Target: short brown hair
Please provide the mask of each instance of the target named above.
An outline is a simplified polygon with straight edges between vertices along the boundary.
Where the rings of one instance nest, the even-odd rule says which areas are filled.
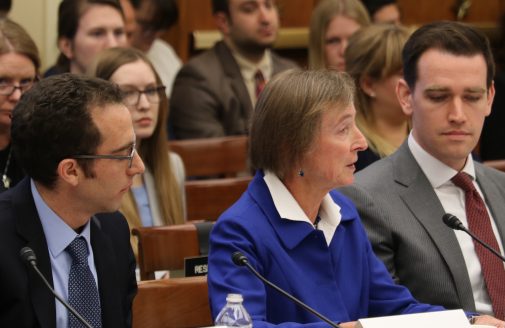
[[[253,169],[270,170],[282,179],[288,169],[298,163],[310,147],[320,126],[322,113],[335,105],[345,108],[353,102],[354,85],[348,74],[325,70],[289,70],[274,77],[266,86],[259,98],[251,120],[250,139],[250,153]]]
[[[488,38],[479,30],[466,24],[450,21],[440,21],[427,24],[421,27],[413,33],[405,45],[402,56],[403,56],[404,78],[410,88],[414,89],[418,75],[417,68],[417,64],[421,55],[430,49],[438,49],[453,55],[472,56],[481,54],[484,58],[487,66],[487,87],[490,87],[494,77],[495,67],[493,56]]]

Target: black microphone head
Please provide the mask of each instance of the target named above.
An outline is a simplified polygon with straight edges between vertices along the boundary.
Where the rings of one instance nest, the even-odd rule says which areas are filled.
[[[464,227],[460,220],[455,216],[449,213],[447,213],[443,215],[442,219],[445,224],[452,229],[459,230],[464,230]]]
[[[36,264],[36,256],[33,250],[29,247],[23,247],[20,251],[20,253],[19,254],[23,261],[24,261],[31,264]]]
[[[233,263],[239,266],[244,266],[248,261],[247,257],[239,251],[237,251],[232,254],[232,259]]]

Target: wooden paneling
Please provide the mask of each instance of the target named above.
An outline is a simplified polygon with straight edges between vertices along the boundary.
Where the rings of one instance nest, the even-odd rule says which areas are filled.
[[[216,30],[211,8],[211,0],[178,0],[179,10],[179,22],[163,36],[174,48],[184,62],[190,57],[191,34],[196,30]],[[418,25],[437,20],[456,20],[457,7],[464,0],[397,0],[402,12],[402,18],[405,25]],[[308,28],[312,10],[319,0],[277,0],[282,28]],[[505,12],[505,0],[473,0],[463,21],[488,25],[495,24],[501,14]],[[292,51],[302,51],[305,56],[305,49],[296,48]],[[288,53],[292,49],[282,49],[281,53]]]
[[[460,0],[424,0],[420,1],[406,0],[397,0],[402,12],[402,19],[405,25],[418,25],[437,20],[456,20],[456,16],[457,8],[462,1]],[[472,1],[465,17],[462,21],[466,22],[495,23],[498,19],[499,15],[504,12],[505,6],[505,2],[501,0],[480,0],[476,1]]]

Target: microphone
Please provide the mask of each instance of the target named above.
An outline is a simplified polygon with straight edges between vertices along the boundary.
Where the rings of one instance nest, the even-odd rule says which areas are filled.
[[[37,275],[41,278],[45,285],[51,292],[59,302],[67,308],[85,327],[89,328],[93,328],[78,312],[59,295],[55,291],[51,286],[44,276],[39,270],[37,266],[37,261],[36,256],[33,250],[29,247],[23,247],[20,251],[19,255],[23,261],[29,265],[29,267],[33,268]]]
[[[265,278],[259,273],[250,265],[248,260],[246,256],[239,251],[237,251],[232,254],[232,262],[238,266],[244,266],[248,268],[254,275],[266,284],[304,309],[310,312],[319,318],[323,321],[327,323],[332,327],[336,328],[340,328],[340,326],[332,321],[303,302],[285,291]]]
[[[442,219],[445,224],[450,228],[455,230],[459,230],[463,231],[469,235],[472,239],[476,241],[491,252],[492,253],[503,261],[505,262],[505,257],[501,255],[501,254],[486,243],[479,238],[473,233],[465,227],[464,226],[460,220],[455,216],[449,213],[447,213],[443,215]]]

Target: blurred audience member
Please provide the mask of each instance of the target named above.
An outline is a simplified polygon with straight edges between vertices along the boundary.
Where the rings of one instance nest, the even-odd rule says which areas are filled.
[[[131,189],[123,200],[120,210],[125,216],[131,228],[143,226],[154,226],[174,224],[179,224],[185,222],[184,207],[184,182],[185,178],[184,167],[181,159],[177,154],[167,151],[167,139],[165,125],[168,109],[167,99],[160,79],[151,63],[141,51],[133,48],[113,48],[103,51],[97,58],[96,66],[92,71],[92,75],[118,84],[123,93],[123,102],[129,109],[132,117],[136,140],[136,149],[146,165],[145,173],[134,176]],[[136,241],[132,240],[132,245],[136,254]]]
[[[355,169],[360,170],[373,162],[394,152],[407,138],[409,131],[408,117],[403,112],[396,95],[396,86],[402,75],[402,49],[410,34],[406,28],[389,24],[380,24],[362,28],[350,38],[345,54],[347,72],[351,75],[357,87],[355,104],[357,111],[356,119],[358,127],[367,139],[368,149],[358,153],[358,161]]]
[[[361,28],[370,24],[370,19],[366,10],[360,0],[321,0],[312,13],[310,24],[309,47],[309,68],[316,69],[326,68],[338,71],[346,71],[344,54],[348,44],[348,40],[352,35]]]
[[[127,22],[131,15],[134,14],[134,27],[130,40],[132,46],[145,52],[159,75],[166,88],[165,91],[167,96],[170,97],[174,80],[177,73],[183,64],[172,47],[166,42],[160,38],[161,34],[170,28],[178,20],[178,10],[176,0],[121,0],[123,8],[127,8],[125,11]],[[131,8],[135,11],[131,14]]]
[[[131,0],[119,0],[124,16],[125,26],[125,32],[128,44],[130,44],[131,46],[133,35],[135,32],[136,27],[137,27],[135,19],[135,10],[131,2]]]
[[[401,24],[401,14],[396,0],[361,0],[367,9],[371,19],[375,23],[383,23],[399,25]]]
[[[217,25],[223,36],[223,40],[215,44],[213,48],[190,60],[177,75],[170,100],[171,112],[170,125],[176,138],[180,139],[214,137],[248,134],[249,120],[257,97],[268,80],[277,73],[297,66],[292,62],[278,57],[270,49],[276,39],[279,27],[279,16],[275,0],[212,0],[213,12]]]
[[[65,72],[69,72],[79,74],[84,74],[95,57],[101,50],[112,47],[127,45],[124,19],[122,10],[117,0],[64,0],[59,4],[58,17],[58,47],[61,51],[56,64],[45,72],[44,76],[48,76]]]
[[[0,192],[12,187],[20,181],[24,175],[23,171],[13,153],[11,146],[11,125],[12,111],[20,99],[22,94],[32,87],[38,77],[38,73],[40,66],[39,54],[36,46],[34,42],[25,30],[18,24],[6,18],[0,19],[0,172],[1,176],[0,187]]]

